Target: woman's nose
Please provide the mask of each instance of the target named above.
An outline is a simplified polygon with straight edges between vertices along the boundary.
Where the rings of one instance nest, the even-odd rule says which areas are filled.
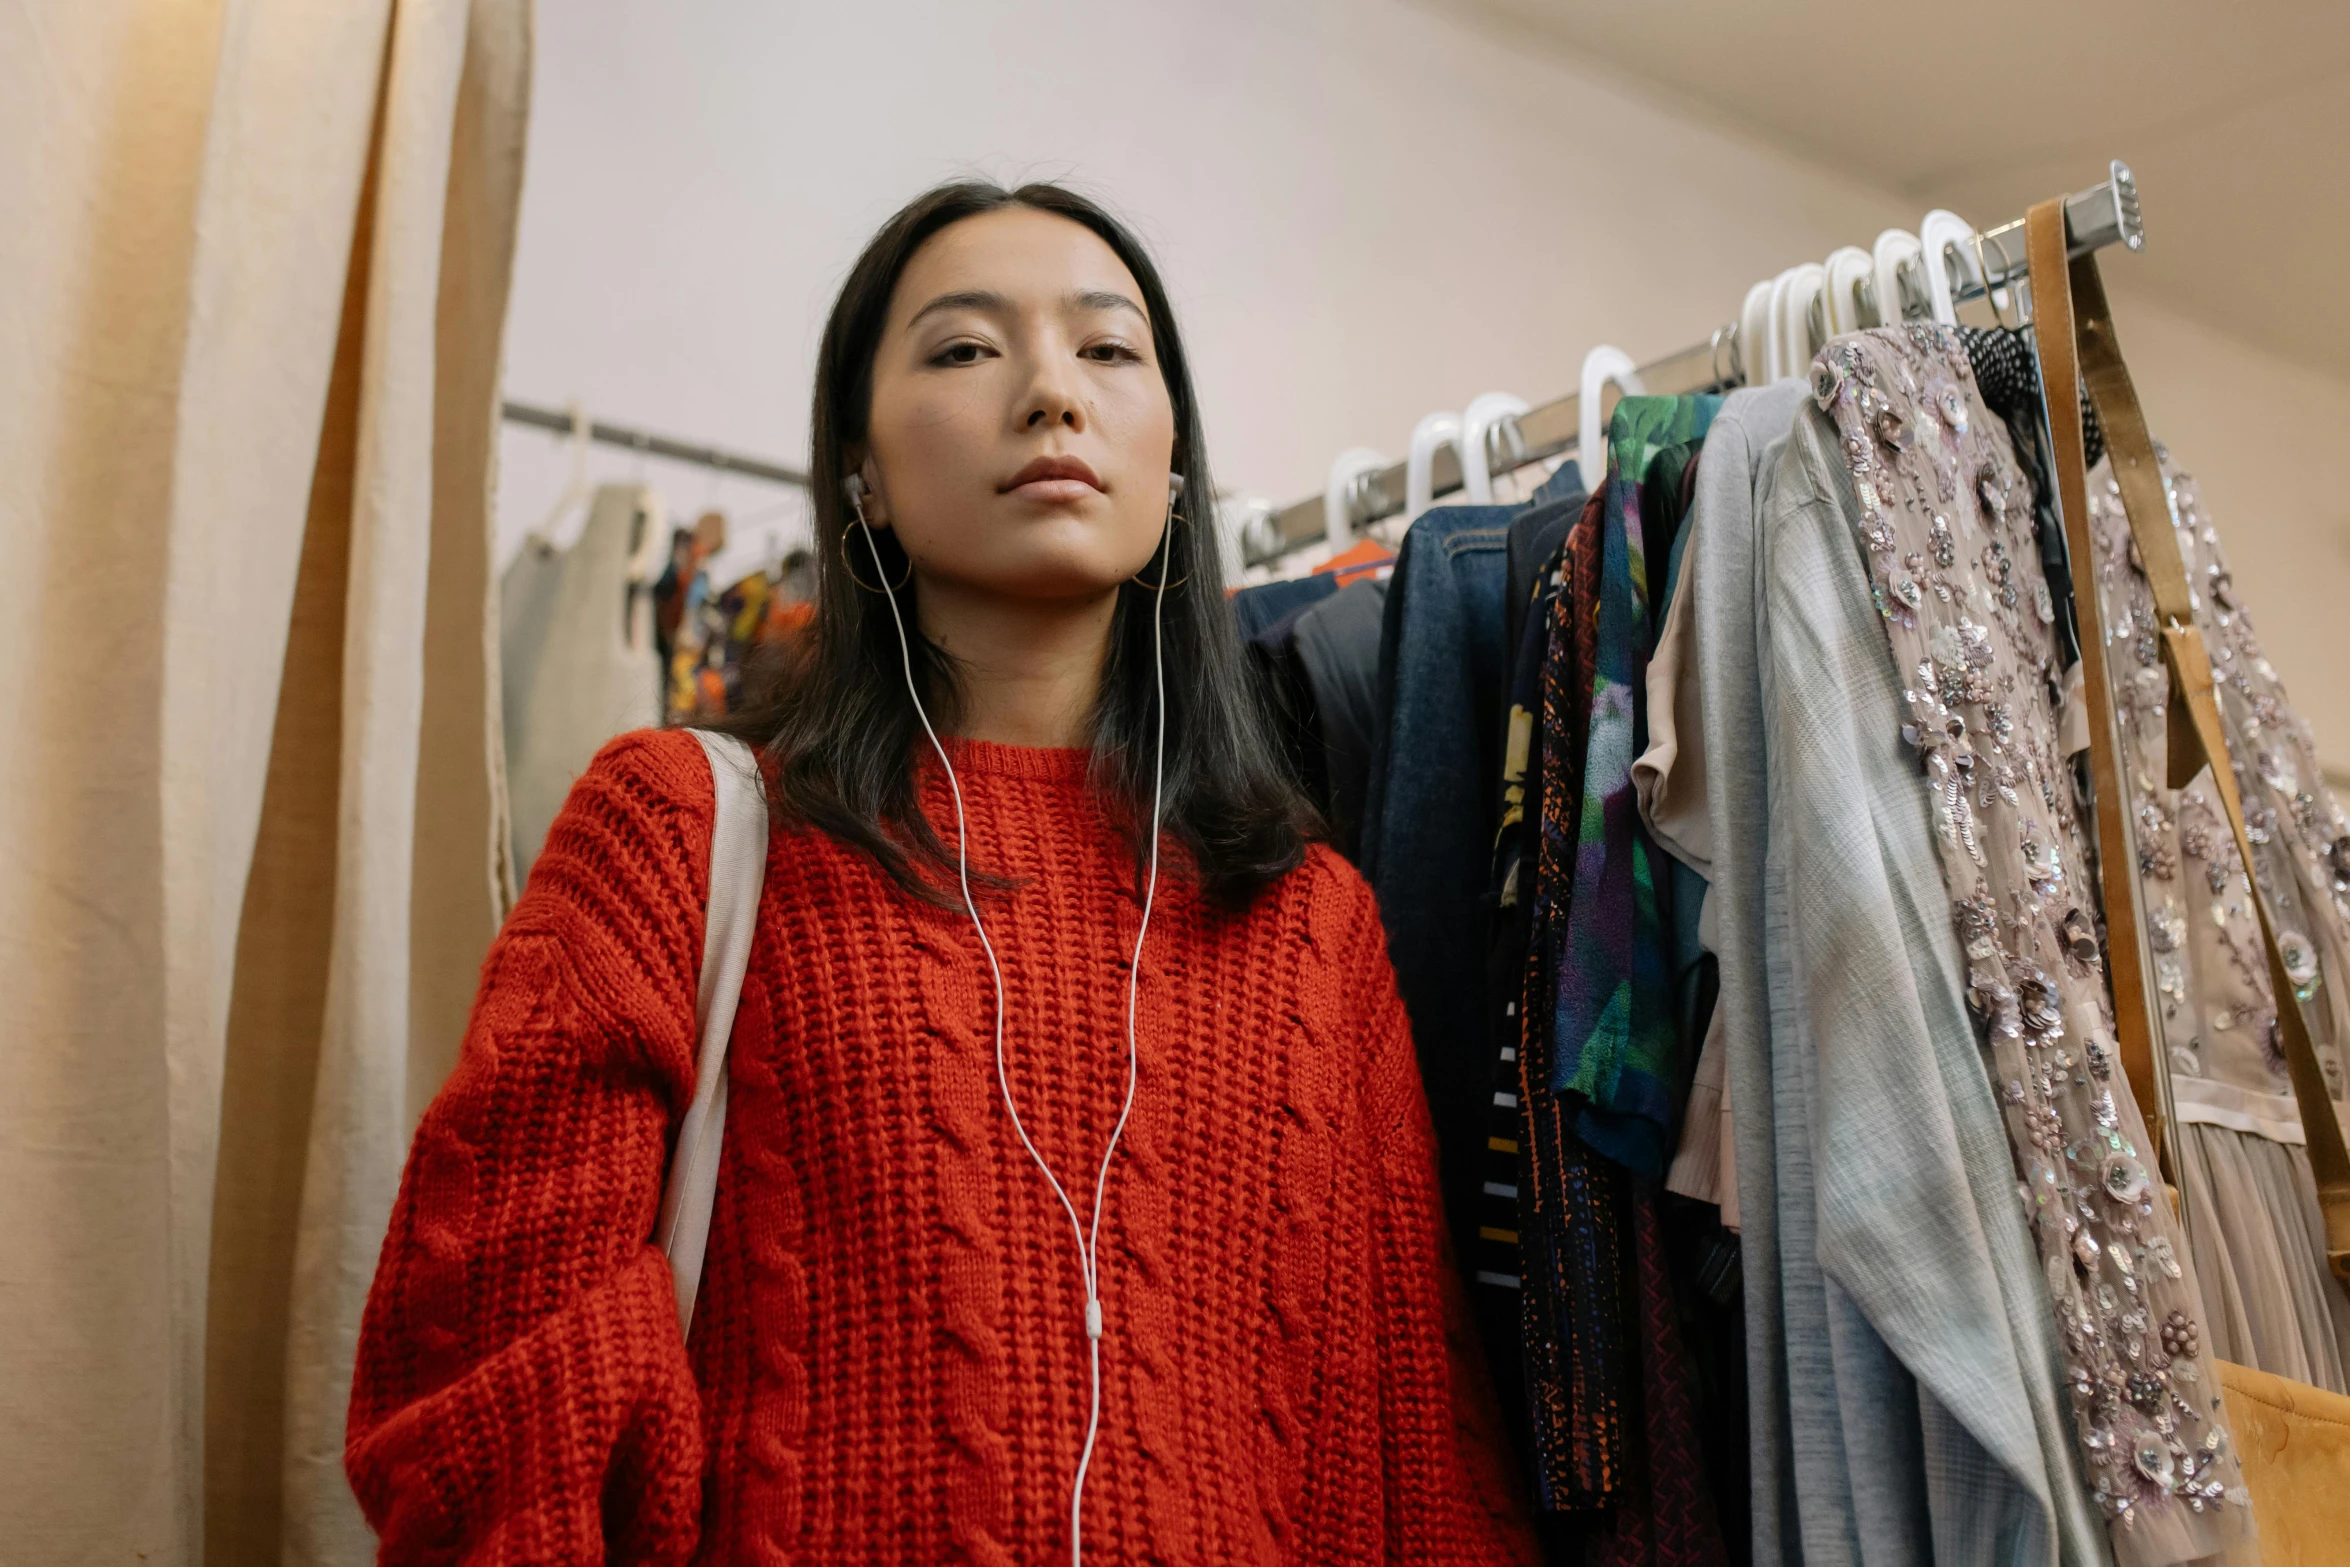
[[[1057,356],[1047,355],[1040,359],[1025,399],[1025,409],[1021,421],[1023,429],[1031,430],[1055,425],[1079,432],[1085,427],[1086,411],[1073,378],[1057,362]]]

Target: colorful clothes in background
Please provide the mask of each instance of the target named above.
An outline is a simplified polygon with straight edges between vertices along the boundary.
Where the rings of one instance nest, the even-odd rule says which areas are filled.
[[[1591,1537],[1586,1558],[1593,1567],[1723,1567],[1729,1557],[1703,1456],[1695,1376],[1682,1335],[1659,1210],[1658,1189],[1650,1183],[1626,1179],[1628,1194],[1631,1312],[1639,1368],[1632,1428],[1638,1435],[1625,1499],[1608,1511]]]
[[[1624,1182],[1621,1170],[1593,1156],[1571,1128],[1572,1107],[1549,1091],[1554,962],[1569,912],[1597,620],[1583,611],[1596,603],[1604,493],[1594,494],[1568,533],[1539,625],[1548,645],[1540,664],[1540,764],[1530,806],[1537,822],[1517,1063],[1520,1161],[1524,1177],[1519,1188],[1522,1335],[1537,1495],[1543,1510],[1567,1512],[1603,1508],[1616,1499],[1624,1477],[1627,1397],[1634,1372],[1623,1307]]]
[[[723,521],[711,512],[690,532],[678,532],[670,566],[656,590],[657,620],[663,634],[664,722],[672,726],[712,721],[740,709],[744,700],[744,679],[760,649],[789,642],[813,617],[813,605],[802,596],[808,574],[789,556],[776,573],[754,572],[714,595],[703,563],[724,543]]]
[[[1639,687],[1653,620],[1643,559],[1625,548],[1626,538],[1641,540],[1638,489],[1651,480],[1677,497],[1714,401],[1650,399],[1670,416],[1633,424],[1655,438],[1626,445],[1611,482],[1589,500],[1539,583],[1514,670],[1502,818],[1494,869],[1502,941],[1522,919],[1518,1031],[1502,1056],[1514,1068],[1515,1137],[1504,1139],[1517,1154],[1516,1253],[1530,1463],[1554,1556],[1633,1567],[1728,1559],[1701,1449],[1695,1378],[1682,1334],[1653,1184],[1596,1148],[1578,1128],[1592,1107],[1581,1093],[1557,1090],[1559,1001],[1579,952],[1569,936],[1587,917],[1587,851],[1612,848],[1624,864],[1621,831],[1596,805],[1595,765],[1638,740],[1637,709],[1626,708],[1622,735],[1608,734],[1607,676],[1621,670]],[[1621,967],[1652,966],[1664,995],[1662,931],[1652,887],[1644,919],[1624,922]],[[1675,1021],[1660,999],[1656,1023],[1670,1037]],[[1629,748],[1621,764],[1628,807]]]
[[[1722,399],[1626,397],[1612,414],[1600,540],[1601,562],[1572,893],[1558,970],[1549,1088],[1581,1100],[1575,1129],[1593,1148],[1649,1180],[1661,1177],[1669,1151],[1681,1072],[1656,886],[1656,853],[1640,823],[1630,767],[1644,744],[1640,711],[1648,652],[1654,640],[1641,489],[1653,459],[1668,449],[1700,439]]]

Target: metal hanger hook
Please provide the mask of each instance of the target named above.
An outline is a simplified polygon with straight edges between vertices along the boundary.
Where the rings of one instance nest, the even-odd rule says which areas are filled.
[[[2021,331],[2031,323],[2025,310],[2023,298],[2017,284],[2007,281],[2012,275],[2014,264],[2007,253],[2004,239],[1991,237],[1978,231],[1973,237],[1977,269],[1984,285],[1984,296],[1992,312],[1996,324],[2005,329]],[[1996,249],[2001,256],[2000,285],[1993,284],[1991,271],[1985,253],[1986,243]],[[2002,289],[2015,296],[2016,321],[2010,323],[2000,302]]]

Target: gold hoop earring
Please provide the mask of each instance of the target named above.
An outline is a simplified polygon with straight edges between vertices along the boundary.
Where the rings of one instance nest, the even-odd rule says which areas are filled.
[[[1184,585],[1189,580],[1189,573],[1170,582],[1163,580],[1155,583],[1146,581],[1139,572],[1128,579],[1147,590],[1161,592]],[[1162,539],[1162,549],[1170,549],[1172,540],[1172,533],[1176,524],[1189,522],[1171,507]],[[1162,580],[1167,566],[1170,562],[1162,562]]]
[[[865,582],[857,572],[849,545],[850,527],[864,528],[869,542],[873,537],[871,527],[860,517],[849,527],[845,527],[840,537],[840,551],[844,569],[857,588],[870,593],[887,595],[906,585],[912,574],[912,563],[909,555],[900,583],[878,588]],[[874,552],[878,561],[878,552],[875,546]]]

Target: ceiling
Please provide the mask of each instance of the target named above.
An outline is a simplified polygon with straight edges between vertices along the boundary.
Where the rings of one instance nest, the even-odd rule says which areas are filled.
[[[2350,3],[2326,0],[1977,0],[1969,5],[1858,5],[1830,0],[1427,0],[1433,7],[1542,43],[1636,81],[1683,112],[1713,119],[1927,207],[1946,206],[1985,226],[2019,216],[2032,200],[2093,183],[2110,158],[2130,163],[2141,191],[2149,243],[2130,274],[2189,314],[2313,369],[2350,376],[2350,177]]]

